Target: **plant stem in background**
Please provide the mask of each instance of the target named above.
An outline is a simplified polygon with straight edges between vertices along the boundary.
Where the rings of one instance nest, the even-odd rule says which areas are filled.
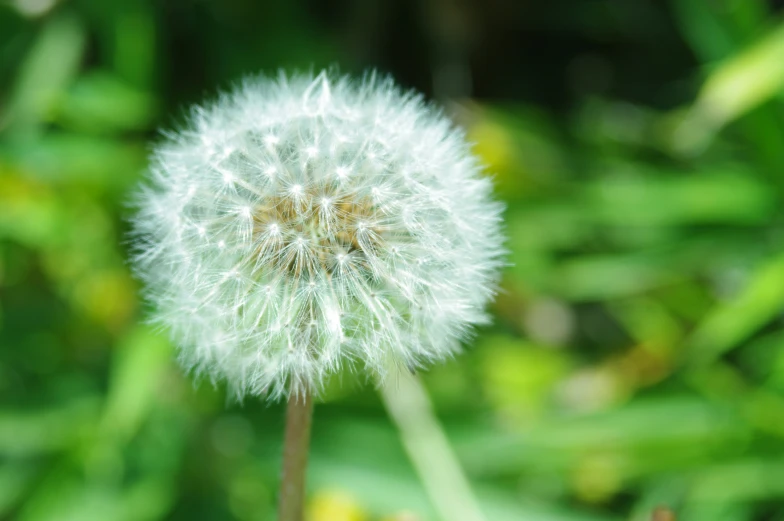
[[[278,521],[302,521],[305,486],[305,474],[308,456],[313,407],[313,399],[307,391],[304,395],[299,396],[292,394],[288,400],[286,415],[286,422],[283,455],[282,477],[280,489]]]
[[[462,468],[440,424],[434,414],[429,397],[418,377],[402,370],[398,378],[390,378],[382,388],[382,397],[389,414],[399,430],[404,447],[433,504],[444,521],[486,521]]]

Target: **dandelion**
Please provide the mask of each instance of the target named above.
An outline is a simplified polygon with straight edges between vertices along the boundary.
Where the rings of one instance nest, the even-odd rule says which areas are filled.
[[[500,205],[492,199],[491,185],[461,132],[419,96],[401,91],[390,80],[370,75],[360,82],[325,74],[251,79],[211,103],[193,108],[187,124],[155,148],[148,182],[138,194],[135,263],[159,322],[168,327],[185,367],[214,381],[224,381],[235,396],[258,395],[274,400],[284,398],[305,404],[322,389],[327,377],[346,367],[381,378],[393,367],[421,368],[455,354],[476,325],[488,321],[484,308],[495,292],[501,258]]]

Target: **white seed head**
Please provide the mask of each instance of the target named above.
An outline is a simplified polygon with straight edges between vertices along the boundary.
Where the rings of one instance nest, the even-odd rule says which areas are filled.
[[[140,190],[134,228],[136,269],[156,310],[154,319],[169,327],[184,366],[228,385],[239,398],[249,393],[275,398],[321,390],[326,377],[347,365],[382,377],[390,366],[422,367],[454,354],[475,325],[488,320],[484,308],[494,293],[502,260],[501,206],[491,198],[491,186],[460,131],[418,96],[400,91],[390,80],[379,80],[372,74],[360,82],[320,75],[252,79],[213,102],[193,109],[187,126],[156,147],[147,184]]]

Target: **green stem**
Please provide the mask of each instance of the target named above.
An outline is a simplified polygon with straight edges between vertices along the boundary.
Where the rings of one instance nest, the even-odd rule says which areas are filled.
[[[313,401],[309,392],[303,396],[293,395],[289,398],[287,406],[283,458],[282,475],[279,502],[278,521],[303,521],[305,486],[305,474],[308,456],[313,407]]]
[[[441,519],[451,521],[486,521],[463,469],[434,413],[432,405],[426,390],[418,377],[402,370],[395,378],[390,378],[381,389],[382,398],[391,418],[397,427],[405,449],[417,473]]]

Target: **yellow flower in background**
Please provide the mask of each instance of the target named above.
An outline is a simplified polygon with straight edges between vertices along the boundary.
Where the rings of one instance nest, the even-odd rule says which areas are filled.
[[[501,125],[489,118],[484,118],[471,127],[468,136],[470,141],[475,142],[474,152],[481,157],[483,161],[487,164],[491,172],[502,172],[507,170],[514,162],[514,145],[507,130]]]
[[[319,492],[315,495],[308,506],[307,521],[364,521],[368,520],[368,516],[359,504],[349,493],[339,490],[327,490]]]

